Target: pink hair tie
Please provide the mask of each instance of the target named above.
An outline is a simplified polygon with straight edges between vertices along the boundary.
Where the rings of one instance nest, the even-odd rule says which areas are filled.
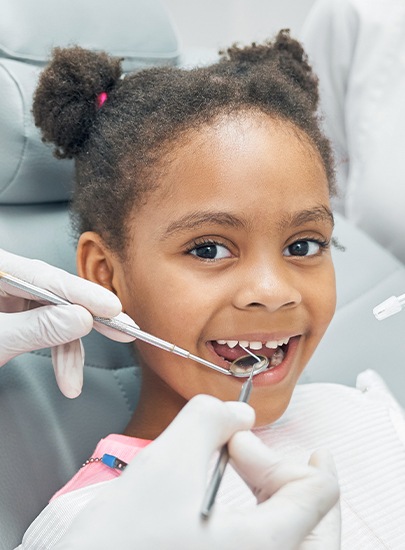
[[[104,103],[107,99],[107,93],[105,92],[101,92],[97,97],[97,107],[100,108],[101,108]]]

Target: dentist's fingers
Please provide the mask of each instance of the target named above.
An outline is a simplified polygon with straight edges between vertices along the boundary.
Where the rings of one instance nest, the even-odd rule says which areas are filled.
[[[58,386],[65,396],[71,398],[77,397],[81,392],[83,381],[84,350],[80,338],[90,332],[93,326],[93,319],[91,315],[85,308],[75,305],[69,306],[45,306],[23,312],[11,314],[0,314],[0,367],[14,357],[23,353],[48,347],[52,347],[52,360]]]
[[[228,446],[231,459],[235,468],[248,484],[259,502],[267,500],[270,496],[283,487],[292,479],[298,479],[319,473],[320,477],[327,476],[336,481],[336,471],[333,460],[327,451],[319,451],[313,454],[310,462],[312,466],[321,461],[323,468],[310,467],[291,461],[284,461],[251,432],[238,433],[230,442]]]
[[[58,385],[65,396],[72,398],[78,396],[82,390],[83,378],[84,350],[79,338],[86,335],[94,328],[108,337],[119,342],[129,342],[135,339],[132,337],[94,322],[92,315],[100,317],[117,317],[127,323],[137,326],[130,318],[121,312],[121,303],[115,295],[99,285],[83,279],[40,261],[21,257],[0,249],[0,270],[58,295],[73,303],[65,306],[41,305],[28,293],[16,288],[0,278],[0,366],[22,353],[50,347],[52,351],[52,360]]]
[[[89,333],[93,326],[93,319],[90,313],[83,307],[76,305],[69,306],[45,306],[22,312],[11,314],[0,314],[1,331],[0,338],[0,363],[3,364],[12,358],[22,353],[47,347],[51,347],[75,340]]]
[[[80,338],[88,334],[93,329],[93,318],[88,310],[78,305],[70,305],[68,306],[42,306],[34,309],[16,313],[0,313],[0,366],[22,353],[50,347],[52,352],[52,359],[57,383],[61,391],[66,397],[74,398],[81,394],[83,383],[84,350]],[[133,338],[111,329],[104,334],[113,339],[123,342],[133,341]],[[130,324],[135,324],[127,315],[121,314],[119,318]]]
[[[81,340],[79,339],[72,342],[51,348],[53,366],[57,383],[60,390],[65,396],[72,399],[78,397],[81,393],[83,385],[83,373],[85,353]]]
[[[121,312],[122,307],[118,298],[111,292],[101,286],[71,274],[38,260],[27,259],[10,253],[0,249],[0,270],[11,275],[52,292],[75,304],[81,305],[88,310],[95,316],[102,317],[116,317],[120,320],[137,327],[133,320]],[[38,302],[26,292],[17,289],[0,278],[0,312],[14,313],[38,307]],[[95,322],[94,328],[109,338],[121,342],[132,342],[134,338]],[[45,316],[44,322],[48,321]]]
[[[229,443],[229,451],[233,465],[249,486],[257,498],[259,505],[252,511],[247,512],[244,516],[244,521],[251,529],[259,534],[259,540],[268,532],[269,548],[295,549],[313,530],[338,501],[339,489],[333,462],[329,455],[318,453],[311,459],[314,464],[322,464],[322,468],[297,464],[279,457],[250,432],[237,433]],[[340,540],[340,524],[338,520],[333,523],[334,527],[331,537],[335,542]],[[238,534],[241,544],[249,544],[249,538],[242,527]],[[309,546],[309,540],[307,548],[318,548],[319,546]],[[283,541],[285,546],[276,546]],[[337,548],[340,546],[330,546],[327,548]],[[238,529],[237,523],[233,527]],[[250,546],[251,550],[257,547]]]
[[[65,271],[38,260],[27,259],[13,254],[0,249],[0,270],[21,279],[55,293],[73,303],[81,305],[87,309],[94,315],[104,317],[112,317],[118,315],[121,311],[122,307],[118,298],[111,292],[101,286],[66,272]]]
[[[300,545],[300,550],[320,550],[326,548],[329,550],[341,550],[341,514],[340,503],[338,500],[333,507],[313,530],[310,537]],[[319,469],[327,473],[334,473],[337,479],[336,469],[331,454],[325,450],[318,450],[312,454],[309,463]]]
[[[94,327],[98,332],[111,339],[120,342],[126,342],[126,343],[134,341],[135,339],[134,337],[105,325],[104,325],[96,321],[94,323]],[[133,319],[126,314],[122,312],[120,314],[114,317],[114,319],[119,321],[130,325],[136,328],[139,328],[137,324],[133,320]]]

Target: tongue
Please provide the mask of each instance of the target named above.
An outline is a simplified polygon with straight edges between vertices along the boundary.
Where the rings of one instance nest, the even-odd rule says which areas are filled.
[[[238,344],[235,348],[231,348],[226,344],[219,344],[213,340],[211,343],[215,352],[221,357],[231,362],[241,357],[246,355],[246,351],[242,349]],[[252,350],[252,353],[264,356],[270,359],[272,357],[276,350],[267,348],[264,346],[259,350]]]

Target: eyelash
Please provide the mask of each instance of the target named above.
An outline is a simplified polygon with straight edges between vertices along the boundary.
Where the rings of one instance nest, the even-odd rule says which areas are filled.
[[[210,262],[214,262],[219,260],[216,258],[205,258],[199,257],[195,254],[191,254],[195,250],[201,249],[205,247],[213,246],[226,248],[229,252],[229,254],[233,254],[230,251],[228,246],[221,242],[210,239],[201,238],[196,240],[187,247],[185,253],[192,255],[202,261]]]
[[[303,237],[296,240],[286,247],[285,250],[289,249],[289,248],[298,243],[304,242],[311,243],[315,244],[319,246],[319,251],[315,254],[305,255],[299,256],[301,255],[295,255],[295,256],[291,254],[286,256],[293,257],[315,257],[319,255],[324,251],[330,248],[330,242],[329,240],[325,240],[313,238],[307,238]]]
[[[232,254],[230,251],[228,246],[221,242],[210,239],[206,239],[202,238],[194,241],[190,246],[186,248],[185,254],[189,254],[194,256],[202,261],[210,262],[214,262],[225,258],[205,258],[197,256],[197,254],[192,254],[192,252],[205,247],[222,247],[228,250],[230,255]],[[289,254],[286,256],[295,258],[304,257],[310,257],[317,256],[325,250],[329,249],[330,245],[330,240],[325,240],[313,238],[300,238],[293,242],[284,249],[286,250],[298,243],[304,242],[311,243],[318,245],[320,250],[314,254],[297,255]]]

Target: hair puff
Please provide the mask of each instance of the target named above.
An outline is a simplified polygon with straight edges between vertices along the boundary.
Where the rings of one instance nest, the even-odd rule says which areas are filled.
[[[308,62],[306,54],[301,44],[290,36],[289,30],[286,29],[279,31],[274,41],[269,40],[262,44],[258,44],[254,43],[245,47],[241,47],[236,44],[224,51],[221,51],[221,63],[235,65],[240,72],[245,70],[254,71],[267,64],[270,72],[275,65],[282,74],[295,85],[299,86],[306,94],[314,112],[317,108],[319,99],[318,88],[318,80],[316,76],[313,72]]]
[[[100,93],[108,93],[118,82],[122,74],[121,59],[111,57],[103,52],[93,52],[77,46],[70,48],[54,48],[52,61],[40,75],[39,83],[34,96],[33,113],[36,126],[41,128],[43,141],[52,143],[56,145],[55,154],[58,158],[72,158],[78,156],[87,140],[99,109],[97,99]]]

